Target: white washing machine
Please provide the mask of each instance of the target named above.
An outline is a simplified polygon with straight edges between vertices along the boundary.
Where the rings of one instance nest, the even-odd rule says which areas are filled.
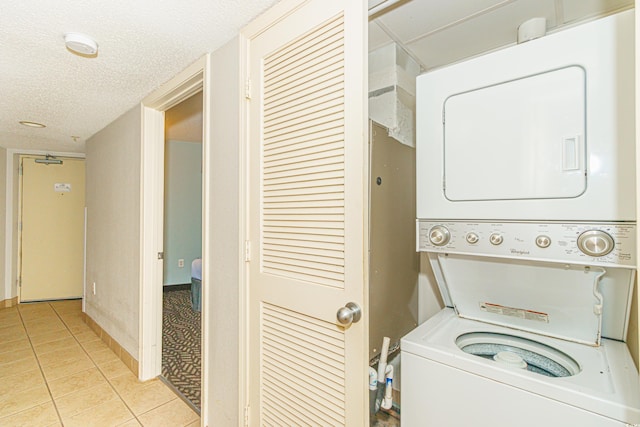
[[[401,340],[401,422],[404,427],[479,426],[569,426],[596,427],[640,425],[640,388],[637,371],[625,342],[635,275],[635,225],[612,224],[461,221],[423,221],[419,222],[419,248],[427,253],[446,307]]]
[[[624,342],[603,339],[600,347],[592,347],[487,324],[458,317],[453,309],[447,308],[414,330],[402,340],[401,425],[405,427],[482,427],[486,426],[551,427],[569,426],[592,427],[635,426],[640,424],[640,414],[637,372]],[[536,363],[532,358],[542,360],[542,373],[522,369],[518,365],[523,359],[530,367]],[[517,356],[513,362],[508,355],[505,362],[497,362],[487,357],[504,351]],[[463,345],[476,345],[483,356],[472,355],[461,349]],[[526,355],[518,355],[515,349],[523,349]],[[546,357],[554,361],[546,363]]]
[[[417,78],[417,250],[426,252],[446,308],[401,340],[401,420],[403,427],[522,426],[570,426],[595,427],[640,425],[640,390],[637,370],[625,343],[636,268],[635,136],[634,85],[634,10],[630,10],[427,73]]]

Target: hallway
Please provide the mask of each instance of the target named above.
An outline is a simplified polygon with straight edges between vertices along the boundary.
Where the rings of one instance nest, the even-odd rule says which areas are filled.
[[[15,307],[0,309],[0,425],[5,426],[169,426],[200,426],[199,415],[158,378],[142,384],[104,342],[82,321],[81,300],[70,300],[19,305]]]

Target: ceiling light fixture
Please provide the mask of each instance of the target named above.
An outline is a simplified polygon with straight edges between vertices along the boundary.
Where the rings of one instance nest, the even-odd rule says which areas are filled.
[[[35,128],[43,128],[47,126],[41,123],[29,121],[19,121],[20,124],[24,126]]]
[[[93,56],[97,55],[98,50],[98,46],[97,42],[90,37],[86,35],[79,33],[71,32],[64,35],[65,44],[67,48],[74,53],[83,56]]]

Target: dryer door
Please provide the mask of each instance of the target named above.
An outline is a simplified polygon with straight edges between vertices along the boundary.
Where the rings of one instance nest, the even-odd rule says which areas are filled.
[[[585,70],[577,65],[452,95],[444,103],[444,196],[451,201],[572,198],[580,196],[586,189],[585,132]]]

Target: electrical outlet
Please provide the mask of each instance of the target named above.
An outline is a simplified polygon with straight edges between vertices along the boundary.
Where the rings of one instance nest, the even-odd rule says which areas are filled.
[[[178,262],[178,266],[179,268],[183,268],[184,266],[184,259],[179,259]]]
[[[93,287],[92,289],[93,295],[96,295],[96,282],[93,282]]]

